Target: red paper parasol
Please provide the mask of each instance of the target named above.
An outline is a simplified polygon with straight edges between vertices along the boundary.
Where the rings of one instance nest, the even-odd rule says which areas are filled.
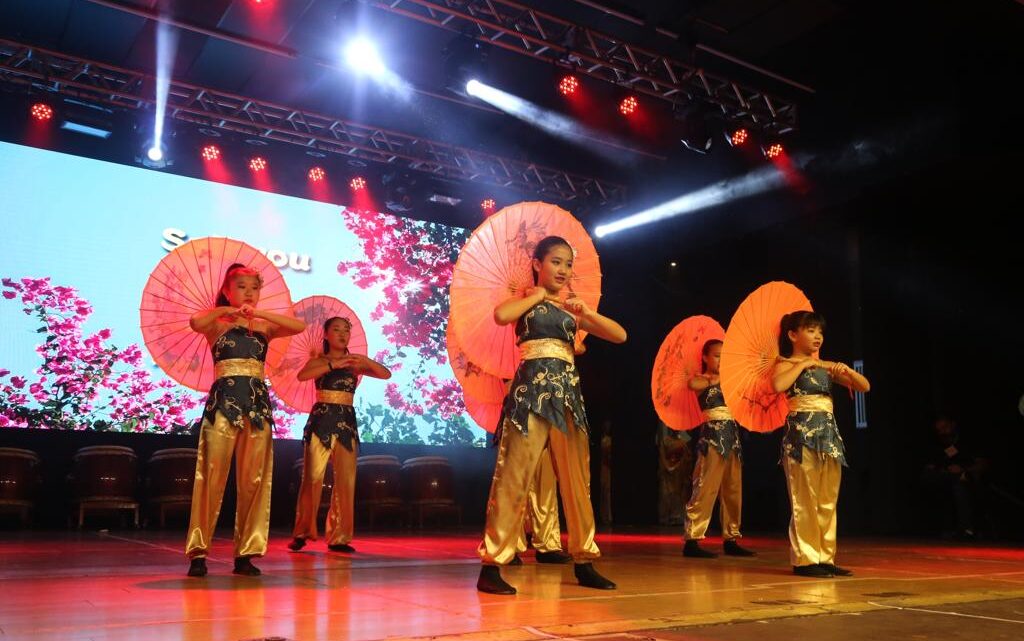
[[[690,430],[701,424],[704,420],[696,395],[688,386],[688,381],[702,370],[702,351],[705,343],[713,339],[724,340],[725,332],[718,322],[708,316],[691,316],[676,325],[663,342],[657,354],[652,373],[651,387],[654,404],[659,417],[666,425],[675,430]]]
[[[775,364],[779,355],[778,344],[781,318],[786,314],[802,310],[812,311],[811,303],[800,289],[786,282],[774,281],[760,287],[748,296],[738,308],[726,331],[720,366],[721,385],[727,405],[738,422],[752,431],[768,432],[783,426],[788,411],[785,395],[773,391],[771,379]]]
[[[151,274],[144,288],[140,308],[140,322],[145,344],[154,360],[168,376],[183,385],[198,391],[208,391],[215,377],[210,347],[205,337],[191,329],[189,323],[191,316],[197,312],[215,307],[218,293],[227,268],[236,262],[259,271],[263,282],[257,309],[290,315],[292,307],[289,290],[279,270],[258,250],[240,241],[217,237],[206,237],[192,240],[175,249],[161,260]],[[282,358],[285,341],[271,341],[267,357],[267,365],[272,368]]]
[[[300,381],[295,377],[310,359],[323,354],[324,324],[327,319],[334,317],[347,317],[352,324],[348,347],[349,353],[368,355],[368,347],[365,332],[357,315],[350,307],[338,299],[328,296],[310,296],[296,303],[294,310],[296,317],[306,322],[306,330],[289,338],[283,358],[277,366],[268,371],[276,395],[292,408],[305,413],[310,412],[316,400],[315,381]]]
[[[568,212],[556,206],[540,202],[525,202],[507,207],[491,216],[475,230],[461,251],[455,266],[450,291],[451,314],[449,322],[453,324],[460,344],[471,361],[486,372],[504,379],[512,379],[519,360],[513,325],[499,326],[493,321],[493,310],[496,305],[513,295],[521,295],[534,286],[531,267],[532,252],[537,243],[546,236],[560,236],[568,241],[575,253],[573,277],[564,292],[566,298],[571,291],[581,298],[593,309],[597,309],[601,293],[601,276],[598,256],[591,239],[580,223]],[[581,330],[577,335],[577,345],[581,344],[584,334]]]
[[[463,390],[463,401],[470,416],[481,428],[490,433],[494,433],[497,427],[508,385],[499,378],[483,371],[470,361],[460,346],[454,332],[452,323],[449,321],[446,333],[446,344],[450,364],[455,375]]]

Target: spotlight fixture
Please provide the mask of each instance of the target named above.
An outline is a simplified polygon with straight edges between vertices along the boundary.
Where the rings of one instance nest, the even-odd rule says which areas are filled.
[[[209,144],[202,147],[200,154],[203,160],[208,161],[216,161],[220,159],[221,153],[220,149],[215,145]]]
[[[705,155],[711,151],[714,137],[711,132],[716,128],[711,125],[716,124],[720,127],[720,123],[712,123],[712,116],[700,102],[691,102],[685,105],[676,108],[674,114],[675,118],[680,121],[679,131],[680,135],[680,141],[686,149]]]
[[[481,42],[470,36],[460,34],[447,43],[442,52],[444,61],[445,86],[448,90],[460,95],[470,95],[468,84],[471,79],[485,80],[488,75],[488,48]]]
[[[637,111],[639,104],[638,99],[634,96],[630,95],[622,99],[619,105],[619,111],[622,115],[629,116],[633,114]]]
[[[558,88],[559,92],[564,96],[569,97],[575,95],[579,86],[579,80],[573,75],[569,74],[562,77],[559,83]]]
[[[30,109],[30,113],[31,117],[40,122],[46,122],[52,119],[54,112],[51,106],[45,103],[40,102],[32,105]]]
[[[728,128],[724,130],[724,136],[727,143],[733,147],[738,147],[743,145],[749,140],[750,136],[749,132],[746,128],[740,127],[739,128],[729,129]]]

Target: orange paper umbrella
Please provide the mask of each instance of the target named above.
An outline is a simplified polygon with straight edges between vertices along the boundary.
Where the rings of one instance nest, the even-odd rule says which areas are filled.
[[[497,427],[506,391],[506,384],[499,378],[483,371],[476,365],[470,361],[458,343],[450,321],[446,333],[447,352],[452,369],[463,390],[463,398],[467,411],[477,424],[489,433],[493,433]]]
[[[486,431],[490,434],[495,433],[502,414],[503,401],[483,401],[475,399],[464,394],[464,402],[467,412],[477,425]]]
[[[154,360],[167,375],[181,384],[198,391],[207,391],[214,380],[214,367],[209,345],[204,337],[190,328],[189,321],[194,312],[214,308],[227,267],[236,262],[259,271],[263,282],[257,308],[283,314],[291,314],[292,306],[289,290],[279,270],[258,250],[240,241],[217,237],[206,237],[192,240],[176,248],[161,260],[151,274],[144,288],[140,308],[141,329],[146,346]],[[268,366],[275,366],[282,358],[285,340],[271,341],[267,357]]]
[[[276,395],[291,407],[303,413],[310,412],[316,400],[315,381],[298,381],[297,374],[311,358],[322,355],[324,335],[323,326],[327,319],[334,317],[347,317],[352,324],[348,346],[349,353],[368,355],[368,347],[365,332],[357,315],[350,307],[338,299],[328,296],[312,296],[300,300],[295,306],[295,315],[306,323],[306,329],[288,340],[284,355],[279,364],[268,371]]]
[[[534,286],[531,265],[532,253],[537,243],[544,237],[554,235],[566,239],[574,250],[574,274],[563,296],[574,293],[596,310],[601,294],[601,276],[598,256],[591,239],[581,224],[568,212],[556,206],[540,202],[525,202],[507,207],[491,216],[475,230],[461,251],[454,269],[450,293],[451,321],[461,346],[470,360],[486,372],[504,379],[512,379],[519,360],[513,325],[499,326],[493,321],[493,309],[499,303],[513,295],[521,295]],[[577,334],[577,345],[583,340],[583,331]]]
[[[785,396],[772,390],[771,376],[779,353],[778,344],[781,318],[786,314],[802,310],[812,310],[811,304],[801,290],[787,282],[775,281],[761,286],[747,297],[736,311],[726,331],[720,366],[722,391],[727,405],[738,422],[752,431],[768,432],[783,426],[788,411]]]
[[[501,403],[505,396],[506,386],[500,378],[485,372],[469,359],[458,343],[453,331],[452,325],[449,323],[446,335],[447,350],[450,363],[453,371],[466,396],[482,401]]]
[[[688,381],[702,370],[702,352],[704,344],[711,339],[724,340],[725,332],[718,322],[708,316],[691,316],[676,325],[663,342],[656,357],[652,374],[652,396],[658,416],[666,425],[675,430],[690,430],[701,424],[704,420],[696,395],[688,386]]]

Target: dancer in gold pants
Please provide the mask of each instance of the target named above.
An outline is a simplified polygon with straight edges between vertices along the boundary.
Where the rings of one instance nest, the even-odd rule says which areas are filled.
[[[530,543],[536,552],[535,558],[538,563],[557,564],[568,563],[573,558],[562,550],[558,503],[558,484],[550,452],[546,452],[541,455],[536,476],[527,496],[527,514],[531,526]],[[515,565],[523,563],[518,556],[527,550],[527,537],[524,529],[520,534],[516,547],[517,556],[509,563]]]
[[[820,315],[810,311],[800,311],[785,315],[781,321],[779,345],[782,357],[775,366],[772,383],[776,391],[786,391],[789,407],[783,439],[782,458],[792,509],[789,533],[793,570],[796,575],[814,577],[850,576],[852,572],[835,564],[836,548],[837,508],[842,468],[846,466],[845,450],[833,412],[832,385],[834,381],[860,392],[867,392],[871,386],[865,377],[844,364],[819,360],[817,356],[823,342],[825,322]]]
[[[569,533],[569,551],[575,563],[574,572],[581,586],[614,590],[615,584],[596,572],[591,562],[601,554],[595,542],[595,524],[590,498],[590,485],[588,425],[574,359],[573,345],[577,327],[612,342],[625,342],[626,332],[619,324],[591,309],[575,295],[562,302],[558,295],[572,276],[573,252],[567,241],[558,237],[546,237],[535,246],[532,264],[537,286],[524,295],[510,298],[495,307],[494,318],[499,325],[514,323],[522,358],[503,408],[504,419],[496,466],[489,497],[484,536],[478,550],[483,563],[477,585],[479,591],[497,594],[516,594],[515,588],[504,581],[498,568],[515,558],[517,541],[523,528],[528,493],[543,456],[550,454],[562,499]]]
[[[297,501],[293,538],[288,547],[295,552],[301,550],[308,540],[318,538],[317,521],[327,463],[332,462],[334,482],[326,523],[325,532],[328,550],[349,553],[356,551],[350,544],[354,533],[354,498],[358,449],[358,431],[353,400],[359,374],[385,379],[392,375],[386,367],[364,356],[347,352],[352,324],[346,317],[331,317],[323,325],[323,354],[310,360],[298,374],[299,380],[315,379],[317,400],[311,411],[304,432],[305,443],[302,478]]]
[[[272,441],[273,420],[268,390],[264,381],[264,364],[270,340],[299,333],[305,326],[302,320],[257,309],[262,281],[258,271],[235,263],[227,271],[214,308],[196,313],[191,320],[191,329],[205,335],[211,346],[216,377],[205,405],[201,427],[186,552],[190,560],[189,576],[204,577],[208,571],[206,561],[219,515],[227,477],[234,456],[236,469],[237,501],[234,536],[234,573],[252,576],[261,574],[250,560],[265,554],[268,538],[273,460]]]
[[[742,453],[739,435],[739,427],[725,403],[719,382],[719,366],[723,342],[715,339],[706,342],[702,349],[703,372],[689,380],[689,388],[697,393],[705,421],[700,427],[700,437],[697,444],[698,456],[694,470],[691,497],[686,507],[686,514],[683,555],[688,557],[713,558],[716,554],[701,547],[698,542],[705,537],[712,515],[716,498],[719,504],[724,553],[733,556],[754,556],[753,552],[739,545],[742,503]]]

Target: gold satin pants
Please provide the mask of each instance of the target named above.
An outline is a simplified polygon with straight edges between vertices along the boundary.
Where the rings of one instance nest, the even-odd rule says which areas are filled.
[[[686,517],[684,531],[684,540],[699,540],[704,538],[712,516],[716,497],[719,503],[722,535],[725,540],[733,540],[741,537],[740,529],[742,502],[742,461],[734,450],[726,457],[722,457],[715,448],[709,447],[706,454],[699,454],[693,473],[691,497],[686,506]]]
[[[804,447],[802,451],[802,461],[798,463],[788,456],[783,455],[783,464],[791,503],[792,513],[789,529],[792,565],[797,566],[834,562],[836,552],[837,506],[842,470],[841,464],[834,458]]]
[[[561,533],[559,519],[557,496],[557,482],[551,456],[549,450],[545,450],[541,456],[535,479],[528,493],[528,514],[531,525],[531,542],[537,552],[561,551]],[[527,548],[525,530],[521,530],[516,546],[517,553],[524,553]]]
[[[569,553],[577,563],[584,563],[601,556],[595,541],[595,522],[590,497],[590,456],[588,435],[574,425],[571,414],[567,414],[568,433],[564,433],[543,418],[530,413],[527,426],[528,434],[524,435],[508,420],[504,425],[488,501],[485,530],[478,552],[484,564],[505,565],[513,559],[523,527],[530,488],[534,481],[542,458],[549,452],[561,496],[569,533]]]
[[[265,555],[268,540],[273,466],[272,435],[271,428],[254,429],[246,418],[244,428],[234,427],[219,411],[212,422],[204,420],[201,427],[189,525],[186,544],[186,553],[189,558],[207,557],[219,515],[233,455],[235,459],[237,502],[234,530],[234,554],[235,558]]]
[[[325,534],[328,545],[348,544],[352,539],[354,530],[354,500],[358,443],[353,440],[353,452],[346,449],[336,435],[332,435],[330,448],[326,447],[314,434],[305,445],[302,478],[297,500],[295,523],[293,531],[293,538],[316,539],[318,535],[317,522],[327,464],[332,462],[334,483],[325,526]]]

